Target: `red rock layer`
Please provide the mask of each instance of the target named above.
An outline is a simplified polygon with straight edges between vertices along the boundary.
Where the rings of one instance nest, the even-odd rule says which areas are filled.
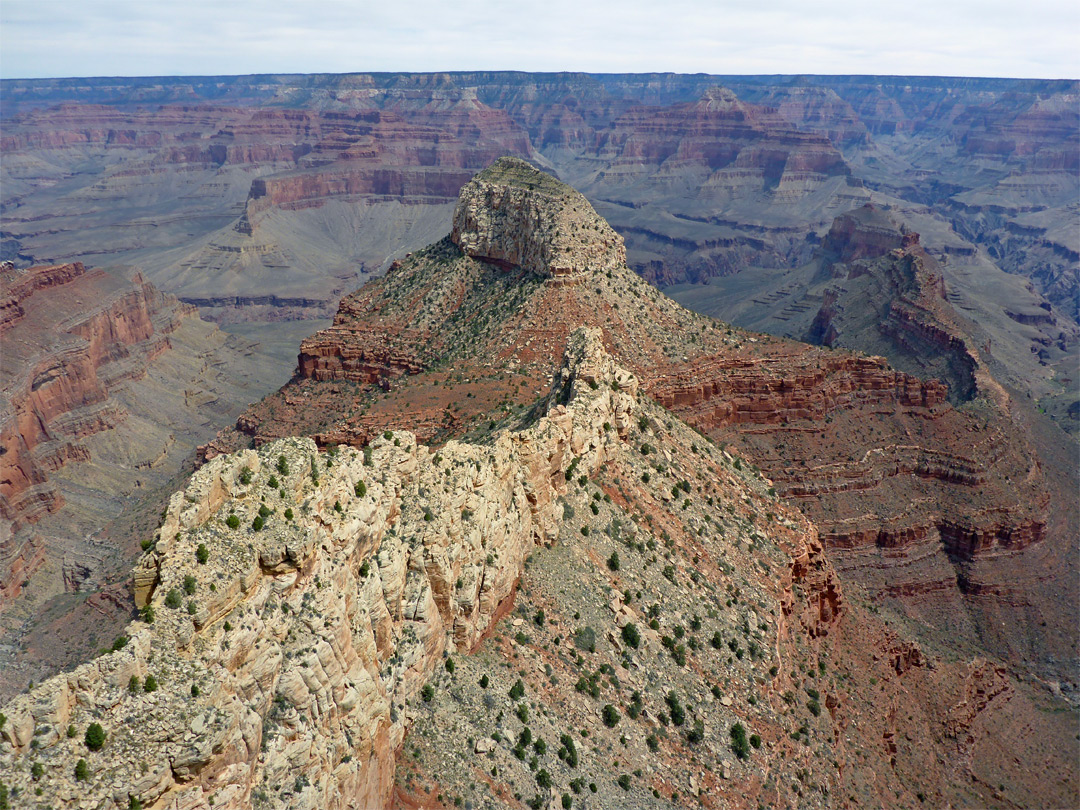
[[[856,405],[880,404],[932,408],[946,401],[947,387],[938,381],[925,381],[891,369],[883,358],[868,358],[843,355],[800,368],[793,363],[784,368],[774,361],[763,359],[750,362],[733,358],[710,358],[672,369],[672,373],[656,378],[649,386],[650,393],[667,408],[678,411],[688,423],[705,431],[738,424],[780,424],[800,419],[821,420],[832,411]]]

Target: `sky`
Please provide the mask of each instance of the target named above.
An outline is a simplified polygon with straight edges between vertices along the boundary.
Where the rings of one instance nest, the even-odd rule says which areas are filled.
[[[488,70],[750,74],[860,74],[1080,78],[1080,0],[648,0],[378,0],[0,0],[0,78],[209,75],[342,72]]]

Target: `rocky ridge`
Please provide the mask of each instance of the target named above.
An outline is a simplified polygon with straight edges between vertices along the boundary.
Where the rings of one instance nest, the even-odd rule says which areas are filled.
[[[171,499],[155,543],[135,572],[136,602],[153,621],[132,625],[120,650],[48,681],[5,707],[2,763],[17,788],[30,790],[19,764],[28,757],[44,764],[47,776],[37,782],[53,800],[79,807],[126,807],[130,796],[146,805],[244,807],[264,800],[269,786],[294,781],[299,787],[277,800],[294,807],[386,807],[392,787],[395,754],[409,726],[409,713],[402,712],[447,653],[473,650],[507,608],[531,550],[557,540],[569,473],[593,477],[607,461],[629,450],[626,440],[637,416],[637,380],[605,354],[596,329],[574,334],[562,372],[536,424],[520,431],[499,431],[486,446],[449,442],[436,452],[417,444],[408,432],[388,432],[362,452],[348,447],[321,457],[311,440],[288,439],[209,462]],[[839,614],[840,596],[826,574],[811,622],[822,631]],[[811,542],[791,564],[790,578],[811,585],[821,573],[820,548]],[[100,753],[84,753],[82,739],[62,733],[69,725],[80,732],[93,719],[107,728],[108,742]],[[81,756],[90,763],[90,777],[81,784],[72,775]],[[784,612],[802,612],[794,599]]]
[[[386,418],[419,428],[425,440],[435,439],[501,401],[528,401],[497,378],[510,367],[516,381],[546,379],[564,348],[568,322],[601,327],[607,345],[637,374],[648,394],[702,432],[738,443],[786,493],[807,503],[826,540],[847,547],[859,536],[884,547],[905,546],[906,538],[939,536],[926,528],[938,524],[907,509],[912,498],[950,515],[949,536],[1003,535],[1015,549],[1041,539],[1046,502],[1038,467],[991,407],[978,417],[949,408],[949,385],[890,368],[884,359],[830,351],[738,332],[685,311],[620,268],[582,257],[578,284],[564,288],[545,262],[533,258],[556,232],[566,252],[576,250],[578,234],[593,235],[606,251],[612,241],[588,203],[545,175],[522,162],[506,158],[464,188],[451,238],[396,265],[385,279],[344,298],[334,326],[304,342],[299,359],[300,377],[273,399],[243,417],[237,427],[259,442],[300,431],[329,442],[365,442]],[[867,257],[885,250],[902,251],[904,259],[891,258],[910,293],[882,316],[916,354],[915,341],[936,339],[956,349],[965,386],[953,400],[969,398],[973,392],[971,351],[933,300],[940,288],[914,235],[905,236],[871,211],[841,218],[830,240],[837,273],[866,276]],[[542,231],[532,226],[498,231],[493,223],[518,223],[522,177],[539,189],[528,204],[529,220],[555,223],[569,211],[578,219]],[[417,400],[456,383],[441,372],[451,364],[483,388],[470,389],[465,406],[446,389],[430,405],[418,407]],[[377,401],[334,387],[345,383],[377,386]],[[999,385],[979,371],[987,401],[999,397]],[[943,543],[978,550],[991,541]],[[977,431],[984,434],[974,444],[954,439]],[[482,220],[472,213],[482,201],[489,207]],[[318,402],[319,425],[311,423],[310,406]],[[866,430],[867,421],[880,422],[882,435]],[[1024,495],[1017,496],[1010,481],[1024,481]],[[563,323],[550,323],[549,312],[565,313]],[[920,317],[903,320],[915,307]]]

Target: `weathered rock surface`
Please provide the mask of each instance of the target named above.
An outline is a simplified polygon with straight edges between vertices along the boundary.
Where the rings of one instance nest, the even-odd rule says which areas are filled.
[[[477,175],[462,189],[455,211],[451,240],[470,258],[518,267],[542,277],[573,278],[595,271],[607,273],[625,266],[626,257],[622,239],[592,208],[584,198],[564,184],[513,158],[502,158]]]

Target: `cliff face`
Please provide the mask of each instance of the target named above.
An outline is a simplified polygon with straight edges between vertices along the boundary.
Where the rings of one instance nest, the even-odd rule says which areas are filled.
[[[821,246],[819,275],[838,280],[820,293],[823,302],[806,334],[811,342],[854,348],[882,346],[894,364],[925,377],[935,377],[947,383],[953,403],[967,401],[976,394],[980,359],[972,338],[948,299],[942,265],[921,246],[919,234],[900,227],[888,214],[869,205],[837,218]]]
[[[187,308],[170,306],[159,292],[138,276],[131,286],[117,284],[101,271],[88,271],[80,262],[68,265],[32,268],[24,273],[8,271],[2,293],[17,316],[4,321],[5,348],[2,388],[6,403],[0,433],[5,451],[3,479],[0,483],[0,512],[6,522],[0,564],[3,598],[11,599],[42,561],[40,540],[20,531],[63,506],[64,498],[47,476],[70,461],[88,461],[89,453],[82,439],[113,427],[125,416],[110,397],[110,389],[145,374],[151,362],[170,347],[167,335],[177,327],[179,320],[194,313]],[[86,309],[81,296],[94,300]]]

